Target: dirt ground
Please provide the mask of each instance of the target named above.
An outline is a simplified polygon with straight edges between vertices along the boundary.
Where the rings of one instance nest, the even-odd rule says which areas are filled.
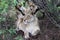
[[[46,18],[45,19],[39,20],[40,29],[41,29],[40,33],[39,33],[35,36],[34,37],[30,35],[30,38],[26,40],[60,40],[60,28],[59,28],[54,25]]]

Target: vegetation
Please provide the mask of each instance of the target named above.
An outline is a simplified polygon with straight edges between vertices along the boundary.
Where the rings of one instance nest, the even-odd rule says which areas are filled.
[[[21,38],[19,38],[18,37],[18,35],[16,33],[15,26],[15,20],[16,16],[15,13],[16,15],[15,11],[15,7],[17,3],[17,1],[15,0],[11,1],[13,0],[0,0],[0,40],[9,40],[7,39],[12,40],[17,40],[17,39],[18,38],[18,39],[19,40],[22,40],[22,36]],[[14,35],[17,35],[17,37],[14,37],[16,38],[12,38]]]
[[[20,0],[21,1],[13,0],[13,1],[12,0],[0,0],[0,40],[8,40],[9,39],[9,40],[23,40],[23,39],[21,35],[20,36],[16,33],[16,30],[15,30],[16,12],[15,12],[15,6],[18,4],[22,5],[22,6],[27,7],[28,5],[26,4],[26,0]],[[60,22],[60,13],[59,12],[60,11],[60,6],[57,7],[58,1],[57,0],[47,0],[47,5],[48,7],[47,8],[48,11],[53,14],[52,14],[49,15],[58,23]],[[41,10],[38,12],[37,17],[42,17],[44,15],[41,13]],[[17,35],[17,36],[16,36]],[[16,36],[16,37],[15,36]]]

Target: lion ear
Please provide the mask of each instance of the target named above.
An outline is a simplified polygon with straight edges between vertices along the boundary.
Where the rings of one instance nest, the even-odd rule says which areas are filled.
[[[29,2],[30,9],[32,13],[32,14],[36,14],[36,13],[38,10],[39,9],[37,5],[36,6],[33,2]]]
[[[38,7],[36,8],[35,9],[33,13],[34,14],[38,13],[36,12],[40,10],[39,9]]]
[[[37,6],[34,4],[35,5],[31,5],[30,8],[32,12],[32,14],[37,14],[35,13],[39,10],[38,6]]]
[[[16,10],[19,10],[17,11],[21,12],[22,15],[25,15],[26,8],[22,6],[18,5],[19,6],[15,6]]]

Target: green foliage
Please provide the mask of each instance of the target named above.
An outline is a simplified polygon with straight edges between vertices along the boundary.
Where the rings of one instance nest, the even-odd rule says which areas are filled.
[[[0,30],[0,35],[5,34],[7,32],[4,30]]]
[[[58,0],[47,0],[47,4],[48,8],[47,8],[49,12],[50,12],[52,17],[57,21],[59,21],[60,19],[60,13],[59,12],[60,8],[58,6],[57,8]]]
[[[3,37],[1,35],[4,35],[4,40],[8,40],[9,37],[11,40],[12,40],[14,35],[17,35],[15,28],[15,23],[14,25],[16,16],[15,13],[16,12],[12,9],[14,9],[16,5],[17,4],[19,3],[15,0],[0,0],[0,33],[0,37]],[[1,38],[0,38],[1,40],[3,39]],[[20,40],[20,38],[18,39]],[[23,2],[22,1],[22,3],[23,3]],[[22,37],[21,36],[21,38],[22,38]]]
[[[17,40],[23,40],[22,36],[18,36],[14,39]]]
[[[58,10],[60,10],[60,6],[59,5]]]
[[[10,9],[14,7],[17,3],[17,1],[15,0],[11,1],[13,0],[1,0],[0,3],[0,22],[3,21],[4,21],[5,17],[1,16],[2,15],[8,12],[9,10]]]
[[[8,30],[7,30],[9,33],[13,35],[14,34],[16,34],[16,30],[11,28]]]
[[[18,3],[16,3],[25,7],[26,5],[26,1],[24,0],[18,0]]]
[[[10,29],[8,30],[0,30],[0,35],[8,33],[12,34],[10,35],[16,34],[16,30],[14,29]]]
[[[43,16],[42,12],[39,10],[36,15],[38,18]]]
[[[57,11],[57,6],[56,3],[57,5],[57,0],[48,0],[50,1],[47,0],[48,7],[48,11],[52,13],[58,12]]]

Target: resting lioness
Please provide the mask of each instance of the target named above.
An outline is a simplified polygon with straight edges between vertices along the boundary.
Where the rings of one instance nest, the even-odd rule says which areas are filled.
[[[34,36],[34,35],[37,35],[38,32],[40,31],[39,25],[38,25],[38,20],[36,16],[35,11],[36,11],[37,7],[36,5],[32,5],[33,3],[31,2],[31,4],[29,3],[29,7],[28,8],[23,7],[23,6],[19,7],[19,8],[23,12],[18,15],[18,18],[16,22],[16,25],[17,25],[17,30],[22,30],[24,32],[24,36],[25,38],[29,38],[29,33],[31,33]],[[22,13],[24,13],[22,14]],[[23,15],[23,14],[25,14]]]

